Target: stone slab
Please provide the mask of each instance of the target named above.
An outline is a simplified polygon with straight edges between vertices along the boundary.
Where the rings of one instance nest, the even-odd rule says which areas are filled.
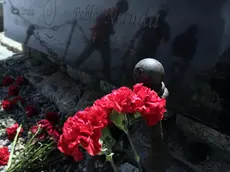
[[[8,57],[13,55],[14,53],[13,52],[9,52],[6,47],[0,45],[0,61],[7,59]]]
[[[129,2],[129,10],[120,16],[117,23],[113,23],[115,33],[110,36],[110,46],[106,55],[101,56],[99,48],[85,56],[85,60],[76,70],[88,73],[93,78],[105,79],[107,74],[111,73],[113,84],[120,85],[124,73],[129,73],[128,68],[131,62],[139,58],[154,57],[160,61],[165,67],[166,75],[166,85],[169,90],[173,101],[180,106],[182,102],[188,114],[194,109],[200,112],[202,107],[207,114],[205,118],[210,119],[210,111],[216,116],[220,116],[215,112],[221,108],[219,105],[217,109],[212,104],[210,96],[215,96],[212,90],[204,99],[208,102],[193,101],[194,97],[198,96],[199,86],[196,75],[202,75],[205,71],[209,71],[214,67],[220,56],[230,45],[229,43],[230,35],[228,24],[230,2],[213,0],[207,5],[205,1],[175,0],[177,1],[146,0]],[[33,52],[31,56],[40,56],[40,52],[45,54],[54,59],[59,63],[63,63],[74,68],[76,59],[77,61],[85,49],[89,44],[89,40],[92,34],[91,28],[95,25],[98,16],[106,9],[115,7],[117,0],[107,2],[100,0],[96,1],[88,0],[82,0],[78,1],[72,0],[67,1],[59,0],[23,0],[22,2],[17,0],[5,0],[3,5],[4,7],[4,24],[6,36],[21,43],[19,50],[22,50],[22,43],[26,52],[28,47],[39,52]],[[159,41],[160,45],[156,49],[156,57],[153,52],[146,54],[147,50],[139,54],[137,52],[142,44],[139,38],[135,43],[131,49],[131,41],[134,37],[139,29],[143,26],[143,22],[147,17],[151,17],[155,15],[162,5],[168,6],[169,12],[165,22],[169,25],[171,36],[169,42]],[[185,55],[172,54],[174,49],[172,44],[178,36],[182,36],[186,34],[190,27],[195,24],[198,28],[195,38],[198,44],[195,47],[194,55],[189,62],[190,57],[178,57]],[[77,73],[67,68],[67,72],[73,78],[78,78]],[[108,61],[109,56],[109,50],[111,54],[111,61],[103,65],[102,57]],[[154,40],[155,31],[146,36]],[[10,39],[4,38],[8,44],[16,44],[14,43],[9,43]],[[112,64],[109,70],[102,70]],[[197,114],[201,118],[202,115],[194,112],[193,117]],[[146,43],[144,47],[153,47]],[[127,65],[125,69],[121,69],[123,65]],[[194,105],[198,105],[201,107],[194,107]],[[210,87],[208,82],[206,87]],[[218,100],[220,96],[216,96]],[[19,47],[14,45],[13,47]]]
[[[15,52],[17,52],[18,53],[23,51],[23,47],[22,44],[14,40],[9,38],[10,37],[6,37],[4,32],[1,32],[0,35],[0,40],[1,46],[3,46],[7,47],[10,51]]]
[[[4,4],[5,31],[7,36],[21,43],[25,43],[30,47],[52,56],[58,56],[60,60],[72,65],[74,60],[78,58],[81,53],[84,49],[91,36],[91,27],[94,25],[97,18],[105,9],[115,7],[116,0],[106,2],[101,0],[96,2],[91,0],[71,1],[65,2],[62,0],[42,0],[38,1],[34,0],[24,0],[23,3],[16,0],[6,0]],[[169,9],[169,15],[167,19],[172,31],[172,38],[185,31],[189,25],[197,23],[200,27],[199,31],[202,36],[198,50],[196,59],[191,67],[196,66],[196,70],[210,69],[218,56],[228,44],[229,35],[227,29],[224,31],[224,22],[228,17],[228,1],[221,2],[214,0],[207,6],[203,1],[194,1],[191,5],[189,0],[177,0],[176,3],[172,1],[163,2],[159,0],[150,1],[144,0],[142,2],[134,1],[129,4],[128,12],[120,16],[118,23],[114,25],[115,34],[111,37],[111,52],[112,56],[111,61],[112,65],[111,69],[114,79],[118,80],[121,73],[121,67],[124,55],[127,51],[131,40],[141,25],[142,21],[148,17],[154,15],[160,7],[165,4]],[[103,64],[99,53],[96,50],[81,66],[80,68],[93,74],[101,72]],[[157,55],[158,59],[169,66],[172,60],[168,60],[169,55],[171,58],[171,45],[162,44]],[[33,25],[35,28],[34,33],[28,37],[27,32],[28,28]],[[217,11],[211,15],[205,15],[206,13],[201,7],[205,6],[207,11]],[[209,57],[209,61],[205,61],[205,57]],[[219,16],[222,11],[223,15]],[[212,27],[214,25],[217,27]]]
[[[54,102],[62,113],[67,113],[67,114],[71,111],[73,111],[73,108],[76,107],[82,93],[79,91],[81,91],[80,88],[77,88],[75,83],[67,76],[60,72],[57,72],[47,77],[40,83],[39,83],[37,87],[41,89],[42,94],[49,98],[50,100]]]
[[[218,148],[227,152],[230,153],[230,136],[223,134],[207,126],[196,122],[190,119],[185,117],[182,115],[178,114],[177,117],[177,125],[186,133],[190,133],[204,142],[205,142],[213,146],[214,147]]]

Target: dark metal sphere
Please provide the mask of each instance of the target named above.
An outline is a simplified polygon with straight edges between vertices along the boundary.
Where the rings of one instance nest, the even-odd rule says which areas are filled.
[[[153,86],[160,85],[161,83],[164,79],[164,68],[162,64],[158,61],[155,59],[151,58],[147,58],[138,62],[135,66],[133,72],[134,81],[137,83],[143,83],[147,86],[151,87]]]

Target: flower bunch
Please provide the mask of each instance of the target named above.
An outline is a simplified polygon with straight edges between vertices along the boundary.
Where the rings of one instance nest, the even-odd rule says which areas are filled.
[[[26,119],[27,118],[31,118],[39,114],[39,112],[35,106],[31,104],[27,104],[24,99],[20,94],[21,91],[22,93],[23,86],[26,82],[23,76],[20,76],[15,79],[14,79],[10,76],[5,76],[0,84],[0,85],[4,87],[8,87],[8,94],[1,103],[0,106],[1,106],[3,110],[7,112],[12,110],[16,107],[20,108],[25,114],[25,121]],[[39,141],[43,140],[47,138],[51,138],[52,142],[53,143],[58,142],[61,133],[59,127],[57,126],[59,122],[59,116],[58,112],[46,112],[44,115],[44,119],[38,121],[36,125],[32,126],[29,130],[33,135],[31,140],[33,140],[33,143],[27,144],[30,145],[34,144],[38,141]],[[5,129],[6,135],[9,141],[11,141],[13,146],[11,147],[14,147],[14,141],[16,145],[16,143],[18,139],[17,138],[22,136],[23,132],[25,131],[23,127],[16,123],[11,126]],[[7,147],[2,147],[4,148],[0,148],[0,166],[3,165],[7,165],[7,163],[13,165],[9,162],[9,154],[10,154]],[[31,153],[30,150],[24,150],[26,151],[30,153]],[[20,132],[19,130],[20,127]]]
[[[17,131],[18,127],[19,129],[19,124],[17,123],[16,122],[13,126],[6,128],[6,132],[7,134],[8,140],[13,141],[16,135]],[[24,130],[22,127],[19,133],[19,136],[21,136]]]
[[[14,79],[10,76],[4,76],[1,83],[2,86],[9,86],[9,85],[14,83]]]
[[[37,125],[35,125],[30,128],[30,132],[33,134],[36,134],[40,128],[41,132],[37,135],[38,140],[42,140],[46,139],[49,136],[55,140],[56,142],[58,141],[60,136],[60,132],[56,126],[55,126],[56,124],[51,121],[46,119],[41,119],[43,120],[38,121]],[[52,119],[54,119],[53,117]]]
[[[86,108],[82,111],[77,112],[74,116],[68,118],[63,127],[62,132],[63,132],[58,143],[58,149],[62,152],[67,155],[73,156],[76,161],[79,161],[83,159],[83,155],[79,148],[80,147],[84,148],[90,155],[94,156],[98,154],[102,151],[102,146],[100,142],[102,135],[103,130],[111,123],[117,123],[111,117],[112,112],[117,112],[116,117],[121,117],[127,114],[133,116],[138,113],[146,120],[148,125],[152,126],[159,122],[163,117],[165,111],[166,100],[158,96],[156,92],[146,87],[141,84],[135,84],[132,90],[127,87],[122,87],[105,96],[100,99],[96,100],[92,106]]]
[[[8,97],[3,100],[1,104],[3,110],[8,111],[12,110],[17,104],[19,101],[22,106],[25,102],[22,96],[18,95],[20,91],[20,90],[25,83],[26,82],[23,76],[18,76],[15,80],[10,76],[5,76],[2,81],[1,85],[5,87],[9,86],[8,89]],[[59,117],[57,112],[47,112],[45,115],[45,119],[38,121],[38,125],[36,125],[32,126],[30,130],[32,133],[36,133],[38,129],[39,128],[43,130],[39,135],[39,138],[42,139],[46,138],[47,135],[51,136],[56,140],[58,140],[60,134],[59,133],[55,126],[59,121]],[[34,105],[27,105],[24,109],[25,113],[28,118],[38,115],[38,111]],[[14,136],[15,138],[16,131],[19,126],[16,122],[13,126],[7,128],[6,131],[9,140],[13,142]],[[19,134],[20,137],[23,131],[23,127],[22,130]]]
[[[24,85],[25,81],[24,77],[22,76],[17,77],[15,80],[10,76],[5,76],[2,80],[2,81],[1,85],[5,87],[9,86],[8,87],[8,95],[1,103],[1,107],[2,105],[3,110],[8,111],[12,110],[19,101],[22,105],[24,102],[23,98],[19,95],[20,91],[20,88]]]
[[[108,125],[108,117],[106,111],[101,108],[102,107],[96,106],[92,106],[88,108],[87,108],[83,111],[81,111],[77,113],[72,117],[68,118],[66,122],[64,124],[62,132],[63,132],[58,143],[58,146],[59,150],[67,155],[73,156],[76,161],[79,161],[83,159],[83,155],[82,153],[78,148],[79,144],[80,145],[91,155],[96,155],[100,152],[101,148],[101,143],[100,145],[99,140],[101,136],[101,130]]]
[[[0,147],[0,156],[1,154],[0,159],[0,166],[2,166],[7,165],[10,155],[10,153],[8,149],[8,147],[4,146],[5,147]]]
[[[10,141],[12,141],[12,149],[10,154],[6,150],[7,146],[4,150],[2,154],[0,149],[0,166],[3,165],[3,166],[8,164],[7,171],[12,172],[19,170],[24,171],[29,168],[35,169],[39,166],[47,165],[45,160],[46,160],[48,155],[52,153],[57,151],[56,143],[58,142],[60,136],[60,132],[56,122],[59,121],[58,118],[59,117],[57,112],[47,112],[44,119],[37,122],[37,125],[32,126],[29,130],[32,134],[31,138],[27,140],[24,151],[18,154],[16,159],[12,160],[12,157],[14,154],[15,147],[17,143],[18,138],[23,134],[24,129],[16,123],[13,126],[6,128],[6,133]],[[53,158],[56,160],[62,160],[61,153],[58,158]],[[42,163],[40,164],[34,163],[35,161]],[[1,163],[1,160],[4,160],[4,163]]]

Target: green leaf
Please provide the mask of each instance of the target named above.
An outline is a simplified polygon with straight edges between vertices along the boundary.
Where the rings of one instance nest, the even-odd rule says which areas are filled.
[[[116,142],[112,136],[110,132],[109,128],[104,128],[102,131],[102,137],[100,138],[102,142],[103,148],[102,152],[103,151],[104,152],[108,152],[106,151],[112,152],[112,148],[115,144]]]
[[[118,128],[122,130],[126,133],[128,132],[128,121],[126,115],[127,114],[121,114],[115,111],[113,111],[110,115],[110,119]]]
[[[106,160],[111,162],[112,160],[113,162],[113,157],[114,153],[109,153],[111,154],[106,155]]]
[[[141,117],[141,114],[138,112],[137,111],[134,115],[135,119],[137,119]]]
[[[16,172],[14,171],[23,172],[27,170],[27,169],[31,169],[30,171],[36,170],[39,168],[44,169],[48,167],[50,163],[51,163],[55,160],[58,163],[63,160],[63,154],[58,151],[57,150],[54,146],[54,142],[51,140],[47,142],[43,143],[41,142],[37,142],[32,144],[33,141],[31,141],[34,138],[32,137],[29,141],[29,142],[26,143],[25,148],[20,154],[16,156],[16,157],[11,164],[10,168],[8,168],[6,172]],[[55,156],[54,154],[55,152]]]
[[[132,116],[130,116],[128,120],[129,120],[129,126],[131,126],[135,123],[142,119],[141,116],[142,115],[138,112],[137,112]]]

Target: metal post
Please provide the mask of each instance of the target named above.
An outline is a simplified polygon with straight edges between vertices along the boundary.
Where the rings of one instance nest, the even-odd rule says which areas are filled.
[[[168,90],[165,86],[164,81],[163,83],[164,77],[164,68],[162,64],[158,61],[152,58],[147,58],[138,62],[135,66],[133,72],[133,76],[135,83],[141,83],[157,92],[160,97],[162,97],[167,98],[169,94]],[[149,156],[150,156],[146,162],[148,169],[144,169],[148,172],[154,172],[152,171],[161,172],[165,172],[170,165],[172,160],[171,155],[165,142],[163,142],[163,134],[161,122],[150,128],[151,140],[151,152]],[[151,163],[151,169],[148,168]],[[143,166],[145,166],[144,163]]]

